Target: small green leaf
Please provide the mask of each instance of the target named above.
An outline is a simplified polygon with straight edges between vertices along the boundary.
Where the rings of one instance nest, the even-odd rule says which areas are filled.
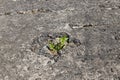
[[[60,50],[65,46],[61,45],[61,43],[57,43],[54,48],[58,51]]]
[[[66,36],[64,36],[60,38],[60,41],[61,45],[65,45],[66,41],[67,43],[68,37]]]
[[[65,45],[67,43],[68,39],[68,37],[66,36],[65,36],[55,39],[59,41],[56,43],[55,43],[51,41],[49,42],[49,46],[48,46],[50,50],[59,52]]]
[[[51,42],[50,41],[49,46],[50,50],[54,50],[55,44]]]

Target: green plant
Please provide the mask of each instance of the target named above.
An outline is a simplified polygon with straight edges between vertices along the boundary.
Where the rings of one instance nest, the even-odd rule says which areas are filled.
[[[65,35],[59,38],[56,38],[55,41],[49,41],[49,46],[48,46],[50,50],[54,52],[59,52],[62,48],[63,50],[63,48],[66,44],[68,40],[68,37]],[[55,42],[56,42],[56,43],[55,44]]]

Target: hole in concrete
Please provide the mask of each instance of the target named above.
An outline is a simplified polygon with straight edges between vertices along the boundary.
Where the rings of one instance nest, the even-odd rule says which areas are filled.
[[[37,37],[33,39],[32,43],[31,44],[31,49],[30,47],[31,51],[32,51],[40,55],[44,55],[45,57],[49,57],[51,59],[55,59],[53,60],[57,61],[64,51],[61,47],[61,49],[57,51],[58,52],[54,54],[49,48],[49,41],[52,40],[54,41],[55,39],[60,38],[64,36],[66,36],[68,38],[67,43],[67,44],[71,43],[75,43],[72,45],[79,46],[80,46],[81,43],[80,40],[72,37],[67,33],[65,32],[51,33],[53,32],[48,32],[44,33],[41,33],[40,36]],[[68,45],[63,46],[64,50],[66,46],[70,46]]]

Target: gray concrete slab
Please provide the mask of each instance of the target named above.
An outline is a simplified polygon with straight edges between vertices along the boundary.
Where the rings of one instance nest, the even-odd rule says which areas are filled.
[[[0,0],[0,80],[120,80],[120,0]],[[69,35],[78,39],[81,41],[81,45],[77,46],[71,45],[67,46],[66,48],[62,50],[62,54],[57,62],[43,55],[39,55],[35,52],[31,51],[31,44],[35,38],[40,36],[42,33],[46,33],[48,32],[52,33],[57,32],[65,32],[69,34]],[[45,43],[43,41],[41,44]]]

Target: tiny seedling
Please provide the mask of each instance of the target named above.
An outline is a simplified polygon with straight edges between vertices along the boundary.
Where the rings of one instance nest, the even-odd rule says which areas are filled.
[[[68,37],[65,35],[63,37],[57,38],[56,37],[55,41],[49,41],[49,45],[48,46],[51,52],[52,51],[53,53],[56,52],[58,53],[61,49],[63,49],[65,45],[66,45],[68,41]]]

